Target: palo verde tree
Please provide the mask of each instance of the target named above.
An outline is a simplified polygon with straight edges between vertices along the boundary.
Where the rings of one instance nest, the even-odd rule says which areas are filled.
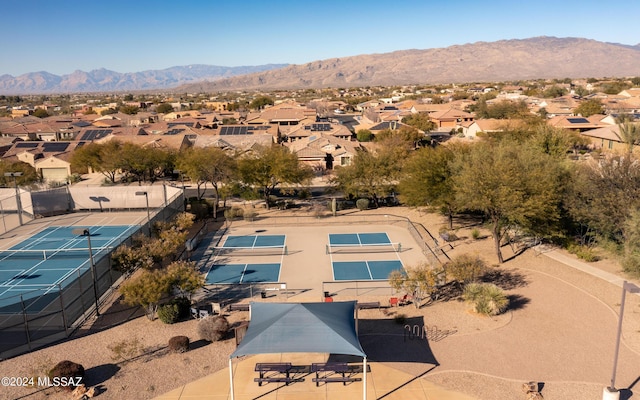
[[[412,301],[416,308],[420,308],[423,304],[423,299],[430,299],[432,294],[438,290],[438,286],[441,282],[444,276],[444,271],[440,268],[434,268],[427,264],[423,263],[416,266],[407,268],[405,273],[398,270],[392,271],[389,275],[389,285],[397,291],[403,291],[412,296]]]
[[[583,116],[584,118],[589,117],[595,114],[604,114],[604,109],[601,101],[597,99],[590,99],[582,102],[573,110],[574,114]]]
[[[238,160],[238,165],[239,177],[243,184],[253,188],[254,191],[261,192],[266,202],[268,209],[270,205],[270,196],[276,188],[284,184],[289,185],[301,185],[309,180],[313,177],[313,171],[308,167],[300,163],[296,155],[290,152],[286,147],[278,145],[271,146],[259,146],[249,153],[245,153],[243,157]]]
[[[454,185],[456,189],[456,202],[461,207],[483,213],[490,223],[497,257],[500,263],[504,262],[501,247],[501,242],[509,230],[516,227],[521,230],[534,234],[547,234],[560,217],[560,205],[564,172],[561,163],[558,158],[521,143],[506,139],[498,142],[488,141],[478,143],[472,146],[468,152],[457,158],[454,164]]]

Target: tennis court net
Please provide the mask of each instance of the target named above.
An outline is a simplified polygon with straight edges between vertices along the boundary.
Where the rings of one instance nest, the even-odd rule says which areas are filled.
[[[22,249],[0,250],[0,260],[22,259],[35,260],[63,259],[78,258],[89,259],[89,248],[74,248],[72,249],[26,249],[28,250]],[[107,254],[114,249],[111,247],[99,247],[97,248],[92,248],[92,255],[94,256]]]
[[[358,244],[326,244],[326,254],[349,253],[374,253],[395,252],[399,252],[402,250],[402,246],[400,242],[395,243],[380,243]]]
[[[278,255],[288,255],[287,245],[274,245],[272,246],[243,247],[213,247],[214,254],[219,256],[223,255],[236,256],[255,256]]]

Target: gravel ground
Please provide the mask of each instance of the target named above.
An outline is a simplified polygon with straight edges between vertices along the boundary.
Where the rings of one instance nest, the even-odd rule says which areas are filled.
[[[419,310],[410,305],[399,308],[360,311],[362,344],[373,362],[384,362],[447,388],[487,400],[508,400],[524,398],[520,388],[523,382],[534,380],[540,382],[545,399],[602,399],[602,387],[609,383],[621,292],[619,288],[529,250],[497,267],[499,281],[513,301],[508,313],[492,318],[474,315],[463,302],[455,301],[440,301]],[[233,338],[214,343],[200,341],[196,331],[197,321],[191,320],[171,325],[145,319],[138,310],[124,308],[116,300],[114,306],[95,322],[99,327],[103,318],[121,318],[127,322],[90,334],[85,331],[65,342],[34,352],[0,362],[0,376],[41,376],[58,361],[68,359],[84,365],[87,384],[101,389],[98,399],[149,399],[226,367],[229,355],[235,347]],[[629,295],[627,299],[617,382],[618,387],[632,386],[640,374],[640,297]],[[448,254],[476,253],[493,266],[497,263],[490,237],[473,241],[469,227],[457,230],[458,240]],[[52,389],[4,387],[0,389],[0,399],[69,399],[69,395]],[[435,233],[444,222],[442,217],[402,208],[393,208],[393,214],[409,216]],[[168,353],[167,347],[169,337],[187,335],[192,343],[191,351],[181,354]],[[124,360],[109,348],[120,343],[135,344],[138,352]],[[427,326],[428,341],[409,338],[405,325]],[[620,272],[615,260],[605,259],[593,264],[610,272]],[[248,319],[247,312],[234,312],[227,316],[232,324]],[[394,318],[401,313],[407,320],[399,325]],[[632,398],[632,388],[623,392],[623,399]],[[510,257],[509,249],[505,247],[505,258]]]

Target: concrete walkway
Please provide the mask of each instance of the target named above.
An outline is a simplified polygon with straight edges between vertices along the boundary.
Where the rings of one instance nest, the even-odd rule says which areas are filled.
[[[259,375],[254,370],[255,364],[261,362],[290,362],[295,365],[309,365],[313,362],[326,362],[326,354],[276,354],[258,355],[234,361],[234,392],[236,400],[262,399],[295,400],[347,400],[363,398],[363,381],[353,382],[348,384],[334,383],[316,385],[312,380],[315,375],[307,372],[299,375],[304,381],[294,383],[288,386],[280,383],[271,383],[260,386],[252,380]],[[367,389],[367,399],[410,400],[475,400],[474,398],[460,393],[445,390],[435,384],[382,364],[368,362]],[[230,400],[229,388],[230,384],[228,369],[224,369],[160,396],[155,400]],[[362,372],[354,376],[362,379]]]

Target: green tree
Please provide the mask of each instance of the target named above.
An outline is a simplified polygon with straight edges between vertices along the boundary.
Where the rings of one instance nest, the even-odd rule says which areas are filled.
[[[450,229],[453,228],[453,217],[455,209],[455,201],[452,173],[452,164],[456,156],[454,146],[439,146],[435,148],[422,148],[411,155],[403,167],[398,187],[400,198],[402,202],[410,206],[427,206],[439,208],[448,216]],[[462,147],[457,150],[462,151]]]
[[[357,140],[360,142],[369,142],[373,139],[373,135],[371,131],[367,129],[362,129],[357,131],[356,136]]]
[[[156,112],[164,114],[169,113],[174,111],[174,108],[170,105],[172,104],[164,103],[160,103],[156,108]]]
[[[94,171],[99,172],[106,176],[112,183],[115,183],[116,176],[121,167],[120,151],[122,147],[121,143],[115,140],[112,140],[107,142],[98,144],[94,142],[87,144],[76,149],[71,156],[71,165],[74,169],[83,171],[90,168]]]
[[[313,174],[312,170],[306,166],[300,163],[296,155],[292,153],[284,146],[275,145],[273,146],[258,146],[252,152],[247,154],[238,161],[238,165],[239,175],[243,183],[252,187],[256,191],[261,192],[266,202],[268,209],[270,205],[269,199],[274,189],[284,184],[291,185],[300,185],[312,178]]]
[[[624,155],[610,155],[595,162],[581,164],[577,165],[572,177],[568,182],[568,191],[564,202],[569,214],[576,223],[585,230],[617,244],[623,244],[627,236],[625,230],[625,225],[634,210],[640,209],[640,166],[635,158]]]
[[[543,91],[543,97],[546,98],[555,98],[563,96],[567,94],[567,90],[565,88],[558,86],[554,85],[547,88]]]
[[[628,121],[618,124],[619,131],[620,137],[625,144],[627,148],[627,152],[630,156],[633,152],[634,146],[640,144],[640,124]]]
[[[118,111],[124,114],[130,115],[134,115],[138,113],[139,112],[139,108],[138,106],[130,105],[123,105],[119,107]]]
[[[497,143],[485,142],[478,143],[471,147],[470,151],[457,158],[455,164],[454,183],[456,190],[456,200],[460,207],[481,212],[485,215],[491,224],[496,254],[500,263],[504,262],[500,244],[507,233],[513,226],[533,234],[548,234],[550,229],[560,218],[561,187],[563,174],[561,164],[557,158],[527,146],[523,146],[513,141],[503,140]]]
[[[167,267],[166,272],[171,288],[180,293],[180,296],[191,299],[191,298],[196,291],[203,287],[205,283],[205,279],[203,275],[199,273],[195,262],[191,261],[181,261],[183,260],[173,262]]]
[[[206,183],[210,183],[214,190],[214,218],[217,217],[217,209],[221,193],[221,187],[231,183],[237,177],[237,162],[223,150],[216,147],[208,147],[204,148],[191,148],[179,154],[176,164],[179,170],[188,176],[197,186],[199,199],[204,195],[204,191],[200,192],[200,189],[203,183],[206,191]]]
[[[158,305],[161,299],[170,293],[171,285],[171,281],[165,272],[161,270],[141,270],[138,275],[133,277],[122,284],[119,290],[123,297],[123,301],[127,304],[132,305],[139,305],[145,308],[147,318],[154,321]]]
[[[426,133],[433,130],[437,127],[435,123],[431,120],[428,114],[424,113],[416,113],[406,117],[402,118],[402,123],[409,125],[413,127]]]
[[[33,116],[40,118],[45,118],[50,116],[48,112],[44,109],[40,108],[36,108],[33,113]]]
[[[105,109],[100,112],[101,116],[102,116],[108,115],[115,114],[118,112],[116,109],[112,108],[109,108]],[[91,110],[94,114],[95,112],[96,111]],[[89,111],[88,113],[90,113]]]
[[[357,197],[367,197],[373,200],[375,207],[379,206],[379,198],[392,194],[400,178],[403,161],[408,156],[407,142],[398,141],[399,137],[392,137],[381,143],[377,151],[362,151],[357,153],[350,165],[335,170],[335,175],[331,180],[337,189],[346,195]]]
[[[126,176],[134,179],[139,182],[147,180],[153,183],[168,171],[172,171],[175,158],[173,153],[165,149],[147,146],[147,147],[125,142],[121,147],[118,155],[119,167]]]
[[[392,271],[389,276],[389,283],[392,288],[399,292],[404,292],[412,297],[412,301],[416,308],[420,308],[423,304],[423,300],[430,299],[432,294],[437,292],[439,285],[443,284],[444,274],[443,270],[433,268],[426,263],[407,268],[405,273],[398,270]]]
[[[40,181],[40,178],[36,170],[30,165],[24,162],[19,161],[11,163],[4,160],[0,160],[0,186],[6,187],[10,187],[14,186],[14,176],[5,176],[4,173],[14,172],[18,172],[22,174],[19,176],[15,176],[15,183],[19,186],[28,185]]]
[[[597,114],[604,114],[604,109],[600,100],[598,99],[590,99],[580,103],[580,105],[573,110],[574,114],[583,116],[584,118]]]
[[[256,98],[249,104],[250,108],[254,110],[262,110],[267,105],[273,105],[275,101],[271,98],[267,96],[260,96]]]

